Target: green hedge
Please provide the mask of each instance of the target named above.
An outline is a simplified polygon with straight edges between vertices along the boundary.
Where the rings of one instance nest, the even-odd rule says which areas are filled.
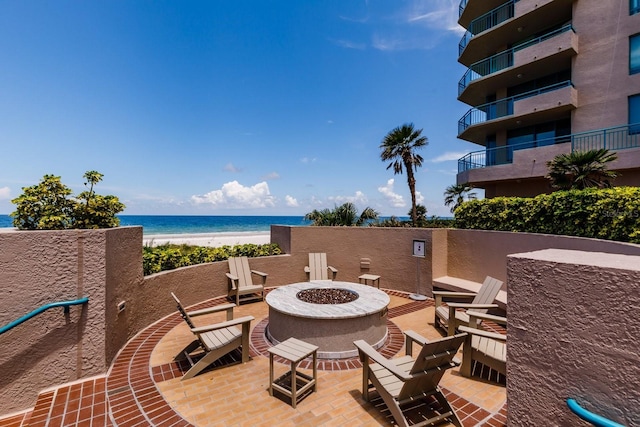
[[[211,247],[202,247],[198,246],[165,244],[158,246],[143,246],[143,267],[144,275],[148,275],[181,267],[216,261],[222,261],[232,257],[240,256],[257,257],[275,255],[283,253],[277,244],[265,244],[261,245],[251,244],[246,244],[233,246]]]
[[[456,226],[460,228],[520,232],[544,233],[604,239],[626,242],[640,243],[640,187],[616,187],[608,189],[594,189],[559,191],[530,198],[512,197],[498,197],[490,199],[467,201],[455,210]]]

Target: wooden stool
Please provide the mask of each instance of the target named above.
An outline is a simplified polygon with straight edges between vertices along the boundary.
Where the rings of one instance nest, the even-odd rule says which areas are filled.
[[[275,346],[268,349],[270,357],[270,364],[269,393],[272,397],[274,389],[290,397],[292,407],[296,409],[296,404],[299,397],[313,386],[313,391],[317,391],[317,351],[318,347],[294,338],[290,338]],[[274,380],[274,355],[281,357],[290,362],[291,367],[289,372]],[[301,361],[312,355],[313,357],[313,375],[311,376],[305,374],[297,371],[297,367],[300,361]],[[278,384],[278,383],[290,375],[291,378],[290,387]],[[298,379],[303,383],[302,387],[298,388]]]
[[[372,285],[372,286],[376,286],[379,290],[379,282],[380,276],[378,275],[368,274],[364,274],[359,276],[359,281],[361,284],[364,279],[364,284],[366,285],[368,280],[370,280]]]

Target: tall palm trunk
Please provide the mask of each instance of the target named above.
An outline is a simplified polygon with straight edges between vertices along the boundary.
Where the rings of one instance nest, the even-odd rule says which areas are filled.
[[[411,164],[405,162],[405,167],[407,171],[407,180],[410,191],[412,204],[411,216],[412,218],[412,224],[414,227],[417,225],[416,192],[415,190],[416,182]]]

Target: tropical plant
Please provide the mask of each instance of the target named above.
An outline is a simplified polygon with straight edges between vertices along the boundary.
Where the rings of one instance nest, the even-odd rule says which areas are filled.
[[[615,172],[608,170],[608,163],[616,159],[617,155],[606,149],[594,149],[581,152],[577,151],[566,154],[561,154],[557,156],[551,161],[547,162],[548,172],[547,178],[551,180],[551,186],[562,190],[577,189],[583,189],[591,187],[604,188],[612,187],[610,181],[616,178],[619,175]]]
[[[421,135],[422,129],[416,130],[412,122],[393,129],[384,138],[380,146],[382,150],[381,157],[382,161],[392,161],[388,164],[387,169],[393,168],[395,174],[402,174],[404,168],[407,174],[407,181],[411,195],[412,205],[411,216],[413,225],[417,226],[416,193],[416,183],[414,172],[418,167],[422,166],[423,159],[420,155],[415,153],[416,150],[428,144],[427,138]]]
[[[378,219],[379,214],[374,209],[367,207],[359,214],[355,205],[349,201],[339,206],[335,206],[333,210],[325,209],[319,211],[315,210],[305,215],[305,220],[313,221],[311,225],[318,226],[361,226],[369,221]]]
[[[103,196],[94,193],[94,185],[101,181],[103,175],[95,171],[89,171],[84,174],[85,185],[89,185],[89,191],[82,192],[75,198],[69,198],[73,191],[62,183],[59,176],[45,175],[39,184],[28,187],[23,187],[23,194],[12,200],[17,209],[9,215],[13,217],[13,225],[19,229],[30,230],[56,230],[74,228],[107,228],[119,226],[119,220],[115,215],[123,210],[125,206],[114,196]]]
[[[471,193],[473,187],[466,183],[464,184],[457,184],[448,186],[445,190],[444,195],[445,197],[444,202],[445,206],[454,205],[450,208],[450,212],[453,213],[459,205],[460,206],[465,200],[465,198],[470,199],[476,199],[476,193]]]
[[[74,228],[90,229],[103,228],[110,228],[119,226],[119,220],[115,215],[124,209],[124,204],[120,203],[118,198],[110,195],[104,196],[95,194],[94,190],[94,186],[103,179],[103,174],[96,171],[88,171],[83,176],[86,181],[84,184],[89,186],[89,191],[81,192],[77,197],[78,202],[75,206],[74,219]]]
[[[274,255],[278,255],[282,253],[280,248],[276,243],[261,245],[249,244],[230,246],[226,245],[221,247],[203,247],[199,246],[167,244],[156,246],[143,246],[143,274],[148,275],[187,266],[210,262],[221,261],[227,260],[230,256],[240,256],[257,257]]]
[[[511,197],[498,197],[489,199],[470,201],[463,204],[456,210],[456,226],[460,228],[553,234],[604,239],[636,243],[640,243],[640,187],[616,187],[605,189],[591,188],[580,190],[557,191],[550,194],[542,194],[533,198]]]
[[[427,209],[424,205],[420,204],[416,204],[416,220],[415,224],[420,227],[424,227],[426,225],[427,219]],[[412,209],[408,211],[408,215],[411,216],[413,211]]]

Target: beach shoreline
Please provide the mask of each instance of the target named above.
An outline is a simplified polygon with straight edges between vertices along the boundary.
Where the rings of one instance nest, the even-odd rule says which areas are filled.
[[[159,234],[143,235],[143,246],[157,246],[165,244],[175,244],[179,245],[183,244],[196,246],[219,247],[227,245],[231,246],[245,244],[270,244],[270,231],[258,232],[260,231],[251,231],[249,232],[226,232],[204,233],[176,234]]]

